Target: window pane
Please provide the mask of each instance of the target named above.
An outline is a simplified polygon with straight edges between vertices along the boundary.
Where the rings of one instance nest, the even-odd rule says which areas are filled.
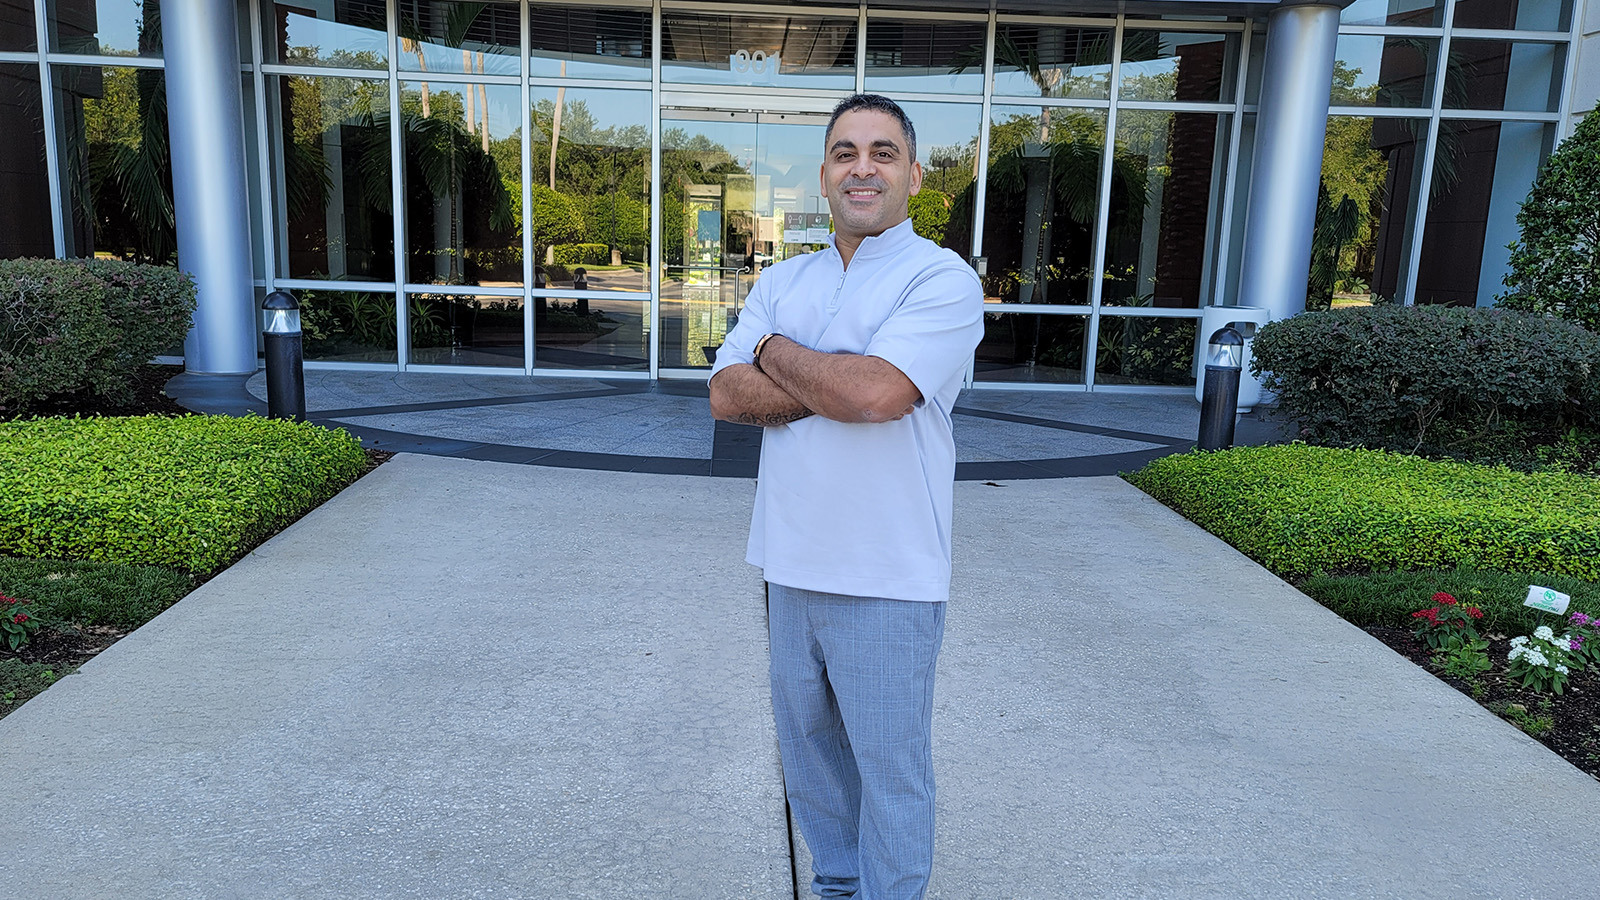
[[[569,368],[647,371],[649,363],[648,327],[649,302],[623,299],[570,297],[535,300],[539,313],[535,328],[536,350],[535,365],[540,368]]]
[[[1542,164],[1551,151],[1556,126],[1544,123],[1446,120],[1440,124],[1432,191],[1419,266],[1416,302],[1488,306],[1503,289],[1501,280],[1507,270],[1508,246],[1521,234],[1515,217]]]
[[[77,1],[49,0],[48,6],[51,24],[51,50],[55,52],[94,55],[159,57],[163,54],[159,0],[81,0]]]
[[[997,26],[994,94],[1067,98],[1107,99],[1109,95],[1112,31],[1104,29],[1003,23]]]
[[[520,69],[517,57],[520,52],[520,14],[516,2],[460,2],[456,0],[407,0],[400,6],[398,68],[403,71],[446,72],[485,74],[519,75]]]
[[[1373,35],[1343,35],[1338,39],[1330,102],[1334,105],[1414,108],[1431,106],[1433,100],[1433,87],[1439,43],[1436,38],[1388,37]]]
[[[650,229],[650,95],[647,91],[534,87],[532,93],[533,236],[535,248],[535,288],[575,288],[581,268],[589,290],[649,291]]]
[[[280,154],[274,161],[274,186],[280,241],[279,273],[289,277],[392,281],[394,266],[388,91],[383,81],[317,76],[271,76],[278,101],[270,112]]]
[[[317,10],[279,2],[263,8],[263,14],[273,16],[272,33],[276,38],[266,43],[267,62],[381,70],[387,66],[387,30],[384,4],[367,2],[339,3]]]
[[[53,257],[54,251],[38,66],[6,64],[0,66],[0,120],[8,124],[0,133],[0,195],[7,199],[0,206],[0,258],[35,257]]]
[[[974,375],[975,381],[994,382],[1085,384],[1085,360],[1088,329],[1086,316],[1054,315],[1006,312],[989,312],[984,316],[985,328],[984,336],[976,352]]]
[[[516,286],[523,283],[521,216],[521,90],[517,86],[451,83],[401,82],[401,100],[404,148],[409,282],[422,283]]]
[[[176,252],[165,108],[164,76],[160,70],[107,67],[58,66],[53,70],[56,81],[56,108],[63,200],[67,205],[66,253],[69,257],[114,256],[135,261],[174,264]]]
[[[36,49],[36,34],[34,18],[34,5],[32,0],[0,0],[0,51],[32,51]]]
[[[1331,305],[1364,305],[1378,298],[1399,301],[1404,290],[1421,181],[1420,173],[1427,125],[1421,120],[1334,116],[1328,120],[1306,308],[1324,309]]]
[[[1449,74],[1447,78],[1445,104],[1446,108],[1499,109],[1552,112],[1559,108],[1561,77],[1565,52],[1564,44],[1457,39],[1451,42]]]
[[[305,359],[317,361],[395,363],[397,359],[395,298],[392,294],[345,291],[293,291],[300,304]]]
[[[1101,316],[1096,356],[1096,384],[1178,385],[1189,386],[1195,385],[1194,356],[1198,320],[1189,318]]]
[[[623,9],[535,4],[531,9],[531,48],[530,71],[533,76],[649,80],[652,49],[651,13],[649,9]]]
[[[408,296],[407,321],[410,344],[409,359],[411,363],[423,365],[462,365],[521,368],[525,366],[523,299],[511,297],[428,294],[412,293]]]
[[[1445,0],[1355,0],[1341,13],[1341,22],[1345,24],[1380,25],[1386,24],[1420,27],[1435,27],[1442,24]]]
[[[1114,178],[1128,186],[1113,193],[1102,304],[1195,309],[1209,302],[1212,261],[1225,172],[1230,117],[1225,115],[1125,109],[1119,113]]]
[[[1126,100],[1147,100],[1208,101],[1231,100],[1233,96],[1233,77],[1236,73],[1238,35],[1130,30],[1124,36],[1119,96]]]
[[[972,253],[972,226],[976,191],[975,168],[982,107],[978,104],[903,102],[902,106],[916,130],[918,159],[923,169],[923,182],[919,193],[910,198],[910,213],[916,233],[954,251],[964,258]]]
[[[1536,31],[1568,31],[1572,7],[1571,0],[1457,0],[1453,22],[1455,28],[1510,29]]]
[[[983,252],[989,259],[984,293],[990,301],[1086,306],[1090,301],[1094,235],[1106,128],[1106,112],[1099,110],[1005,106],[991,108],[990,157],[986,198]],[[1114,184],[1113,191],[1129,189],[1127,182]]]
[[[868,20],[867,35],[866,85],[872,91],[910,91],[977,94],[982,92],[985,35],[986,27],[980,23],[937,22],[925,20],[874,19]]]
[[[672,11],[663,11],[663,80],[689,83],[851,89],[854,85],[857,22],[853,19],[736,16]]]

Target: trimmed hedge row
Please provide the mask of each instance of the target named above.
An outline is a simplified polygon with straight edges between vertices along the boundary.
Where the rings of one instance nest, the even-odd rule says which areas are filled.
[[[1368,451],[1291,444],[1207,453],[1195,452],[1158,459],[1126,479],[1278,574],[1289,577],[1355,570],[1443,568],[1465,566],[1506,571],[1538,571],[1600,581],[1600,481],[1586,476],[1544,473],[1528,474],[1499,468]]]
[[[280,420],[199,416],[45,419],[0,423],[0,552],[21,556],[165,565],[193,572],[209,572],[234,559],[243,549],[331,496],[363,472],[366,458],[357,441],[345,432]]]
[[[87,391],[116,402],[129,400],[138,370],[153,357],[182,340],[190,327],[196,297],[193,282],[187,275],[170,268],[105,260],[56,260],[20,259],[0,261],[0,411],[16,413],[32,402],[56,395]]]
[[[556,265],[568,267],[583,266],[602,266],[610,263],[610,248],[607,244],[589,243],[555,245],[553,252],[553,260]]]
[[[1252,369],[1278,397],[1278,411],[1297,424],[1300,438],[1315,444],[1362,447],[1480,459],[1496,459],[1508,433],[1531,431],[1556,435],[1575,425],[1600,425],[1600,337],[1574,324],[1548,317],[1505,310],[1432,306],[1381,306],[1306,313],[1266,325],[1254,341]]]

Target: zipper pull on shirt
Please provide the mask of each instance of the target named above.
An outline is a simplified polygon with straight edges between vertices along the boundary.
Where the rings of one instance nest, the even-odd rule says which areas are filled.
[[[841,272],[841,275],[830,300],[827,305],[826,310],[829,313],[834,313],[838,311],[840,304],[840,298],[847,272]]]

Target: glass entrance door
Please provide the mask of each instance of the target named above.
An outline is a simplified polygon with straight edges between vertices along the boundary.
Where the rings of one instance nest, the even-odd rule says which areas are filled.
[[[831,221],[819,174],[827,115],[802,112],[760,112],[707,109],[667,108],[662,110],[662,264],[660,299],[660,369],[665,376],[709,369],[728,330],[735,324],[746,297],[766,266],[825,245]]]

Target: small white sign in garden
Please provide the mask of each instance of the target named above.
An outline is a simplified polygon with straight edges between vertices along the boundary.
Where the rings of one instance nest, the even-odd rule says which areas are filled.
[[[1567,610],[1571,599],[1569,595],[1547,588],[1535,585],[1530,587],[1524,605],[1559,615],[1565,614]]]

